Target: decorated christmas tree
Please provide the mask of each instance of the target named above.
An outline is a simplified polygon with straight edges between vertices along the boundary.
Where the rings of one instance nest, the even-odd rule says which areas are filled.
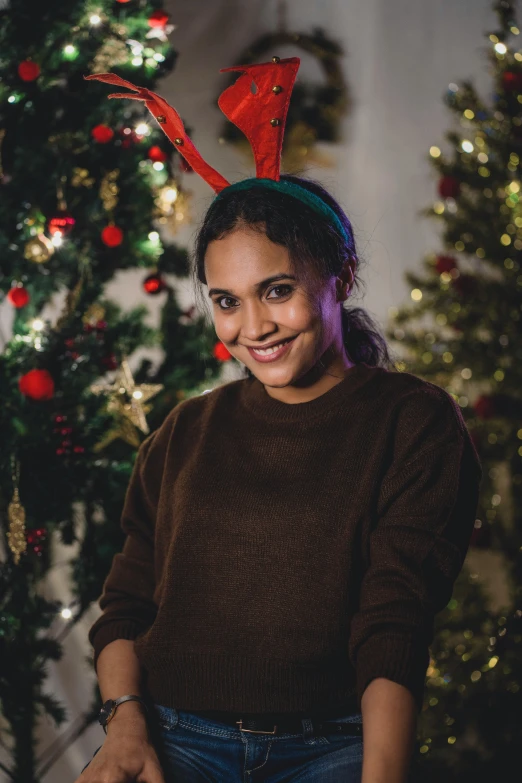
[[[99,596],[114,554],[122,548],[124,536],[118,522],[137,447],[179,401],[212,385],[228,353],[204,318],[181,308],[170,280],[189,276],[187,252],[172,243],[177,226],[186,218],[190,193],[183,183],[191,172],[141,103],[107,100],[104,85],[83,79],[88,74],[111,71],[150,89],[174,66],[176,57],[167,37],[173,28],[159,0],[13,0],[0,8],[0,314],[3,325],[0,342],[2,446],[0,453],[0,692],[2,760],[0,778],[19,783],[37,783],[57,758],[38,758],[34,733],[40,719],[51,717],[58,728],[68,716],[48,688],[46,663],[61,659],[63,637]],[[147,306],[127,309],[106,297],[105,287],[120,270],[141,269],[144,292],[163,299],[159,327],[146,324]],[[56,542],[79,551],[69,568],[71,603],[46,599],[40,587],[54,567]],[[160,358],[155,364],[149,356],[133,367],[133,352],[143,347],[158,350]],[[95,685],[92,703],[84,715],[84,728],[94,721],[101,702]]]
[[[423,214],[437,219],[441,227],[443,250],[426,256],[422,272],[406,274],[413,302],[394,311],[388,337],[402,348],[403,359],[398,366],[446,389],[459,404],[483,464],[482,490],[470,551],[447,607],[437,617],[424,706],[419,723],[419,742],[414,765],[414,780],[425,783],[444,780],[450,783],[515,780],[522,740],[522,369],[518,359],[522,328],[522,211],[520,169],[522,157],[522,52],[513,2],[502,0],[494,4],[499,27],[487,35],[494,89],[491,98],[483,102],[470,81],[450,85],[444,100],[457,119],[456,129],[447,132],[445,149],[432,146],[429,158],[438,175],[438,197]],[[503,569],[507,586],[506,595],[496,599],[486,578],[488,555],[496,570]]]

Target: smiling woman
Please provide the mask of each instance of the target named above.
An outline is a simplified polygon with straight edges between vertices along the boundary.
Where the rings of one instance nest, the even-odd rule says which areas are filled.
[[[358,258],[351,223],[335,199],[317,182],[292,175],[281,175],[281,181],[305,190],[313,198],[320,200],[334,216],[335,222],[287,192],[257,186],[253,179],[249,188],[226,188],[209,208],[196,239],[193,273],[197,301],[213,321],[217,336],[235,358],[245,366],[246,376],[257,376],[264,384],[268,394],[285,402],[305,402],[323,393],[341,380],[349,369],[358,363],[389,368],[392,362],[387,344],[368,314],[361,308],[346,308],[344,303],[360,283]],[[207,298],[213,305],[209,314]],[[206,298],[203,286],[209,286]]]

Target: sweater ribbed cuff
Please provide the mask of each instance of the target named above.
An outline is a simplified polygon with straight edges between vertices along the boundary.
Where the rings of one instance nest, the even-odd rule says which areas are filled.
[[[93,665],[96,673],[97,671],[97,664],[99,656],[104,647],[116,639],[134,640],[147,629],[142,624],[134,620],[127,619],[112,622],[102,626],[99,629],[91,640],[91,644],[94,650]]]
[[[388,679],[404,686],[411,691],[415,699],[418,714],[422,709],[426,674],[430,659],[429,646],[424,639],[407,634],[373,633],[358,650],[356,668],[357,697],[360,704],[365,689],[374,678],[381,677]]]

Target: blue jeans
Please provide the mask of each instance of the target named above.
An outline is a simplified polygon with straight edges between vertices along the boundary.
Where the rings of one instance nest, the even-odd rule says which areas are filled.
[[[302,718],[302,730],[296,734],[284,733],[278,735],[245,733],[227,724],[191,713],[155,704],[157,723],[154,742],[163,771],[166,783],[271,783],[361,783],[363,742],[360,736],[329,734],[311,737],[311,720]],[[361,713],[353,713],[347,716],[328,719],[333,722],[363,722]]]

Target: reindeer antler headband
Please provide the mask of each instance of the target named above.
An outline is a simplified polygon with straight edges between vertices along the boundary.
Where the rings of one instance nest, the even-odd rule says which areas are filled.
[[[273,57],[271,62],[249,65],[241,65],[224,68],[220,72],[239,71],[243,74],[219,96],[218,104],[225,116],[239,128],[249,140],[254,156],[256,167],[256,176],[231,184],[204,160],[186,132],[180,116],[162,97],[146,88],[136,86],[113,73],[95,74],[85,76],[86,81],[92,79],[133,90],[137,94],[123,93],[111,93],[108,98],[124,98],[143,101],[166,135],[189,164],[213,189],[220,196],[224,190],[240,190],[258,186],[274,189],[297,198],[333,223],[345,240],[349,241],[345,228],[334,210],[318,196],[294,183],[280,180],[281,151],[288,108],[300,61],[298,57],[282,59]],[[255,93],[250,90],[253,81],[257,89]]]

